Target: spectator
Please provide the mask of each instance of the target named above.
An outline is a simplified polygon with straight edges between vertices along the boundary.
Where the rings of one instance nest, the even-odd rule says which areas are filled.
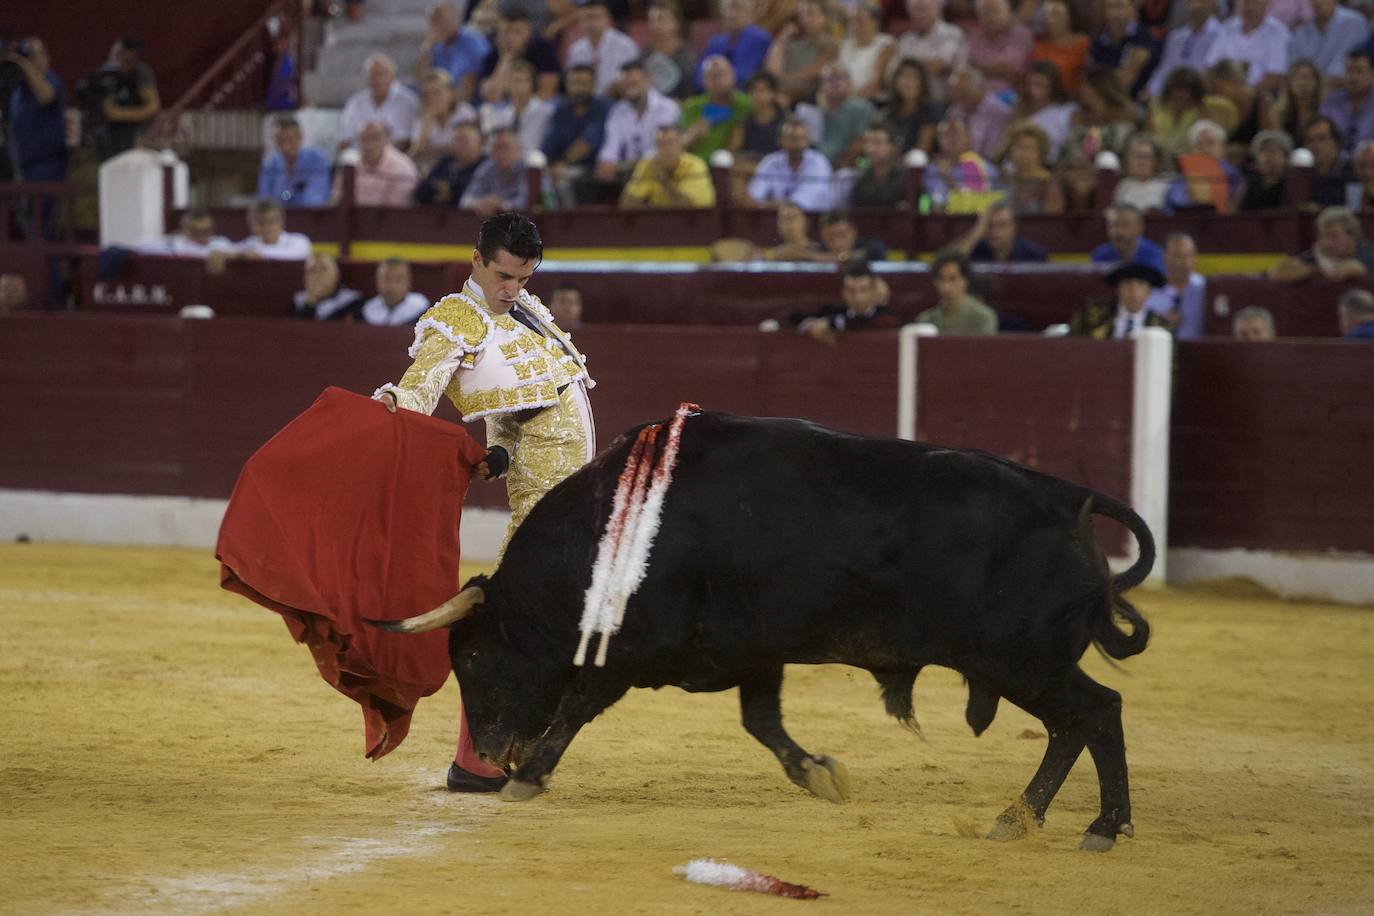
[[[839,48],[839,61],[850,73],[859,97],[873,102],[884,93],[885,81],[895,46],[895,38],[882,31],[883,15],[881,6],[871,0],[859,0],[851,10],[848,31]]]
[[[483,138],[478,126],[472,122],[462,122],[455,127],[450,143],[448,154],[441,159],[417,187],[415,195],[416,202],[422,204],[436,204],[457,206],[476,171],[484,160],[482,149]]]
[[[1168,33],[1159,62],[1147,83],[1143,94],[1146,99],[1158,97],[1165,89],[1165,84],[1173,72],[1180,69],[1188,69],[1199,73],[1205,69],[1209,50],[1221,32],[1221,24],[1214,16],[1217,6],[1216,0],[1186,0],[1183,5],[1187,12],[1186,22]]]
[[[18,70],[7,99],[0,96],[0,109],[8,119],[8,131],[3,137],[15,182],[61,182],[66,180],[68,162],[65,138],[65,115],[66,107],[64,83],[52,67],[47,49],[38,38],[29,37],[20,42],[17,50],[0,51],[0,64],[7,64]],[[26,236],[42,235],[49,240],[56,237],[56,207],[54,197],[45,195],[42,204],[42,227],[28,226],[33,211],[25,195],[14,200],[16,215]]]
[[[411,289],[411,272],[409,264],[403,260],[394,257],[385,259],[378,264],[376,275],[377,295],[367,300],[362,306],[359,314],[363,321],[373,326],[409,326],[414,324],[432,303],[424,295]]]
[[[1013,113],[1015,121],[1029,121],[1043,130],[1050,142],[1049,162],[1058,160],[1072,127],[1077,105],[1070,100],[1061,82],[1060,72],[1052,62],[1042,60],[1031,63],[1026,75],[1024,90]]]
[[[222,273],[228,260],[288,260],[305,261],[311,253],[311,240],[303,234],[285,231],[285,212],[280,203],[274,200],[258,200],[248,209],[248,224],[252,234],[228,249],[213,247],[205,254],[207,271],[213,274]]]
[[[655,0],[648,6],[648,37],[643,61],[652,85],[665,96],[681,101],[696,93],[694,76],[697,64],[693,48],[683,38],[683,22],[681,10],[675,0]]]
[[[836,343],[836,335],[842,332],[875,329],[888,329],[900,327],[900,318],[885,303],[886,285],[872,271],[868,263],[859,258],[847,263],[843,270],[842,303],[823,307],[816,313],[809,315],[795,313],[789,317],[797,332],[832,346]]]
[[[961,115],[951,110],[937,127],[937,153],[924,174],[924,188],[934,208],[956,213],[979,212],[987,202],[983,196],[992,191],[998,178],[998,169],[973,149],[967,124]]]
[[[680,111],[679,105],[650,86],[643,63],[633,62],[623,67],[621,81],[622,98],[611,107],[606,120],[605,139],[598,154],[595,175],[599,183],[614,187],[618,197],[619,187],[637,165],[656,146],[656,132],[660,126],[679,123]]]
[[[916,319],[917,323],[934,325],[941,335],[993,335],[997,333],[998,321],[995,311],[969,294],[969,286],[972,276],[970,262],[961,252],[946,250],[936,255],[931,266],[931,272],[937,295],[937,304],[919,314]]]
[[[957,69],[951,78],[951,105],[948,114],[957,116],[967,126],[972,149],[985,159],[994,157],[1002,143],[1006,128],[1011,116],[1011,109],[1000,99],[989,90],[981,72],[971,65]]]
[[[949,77],[967,62],[968,52],[966,39],[963,30],[941,18],[942,0],[906,0],[910,30],[899,36],[893,58],[899,62],[909,59],[919,60],[924,68],[924,75],[929,77],[929,89],[933,101],[943,103],[948,99],[947,86]]]
[[[1290,30],[1300,22],[1310,19],[1313,15],[1310,0],[1271,0],[1269,7],[1269,14],[1281,24]]]
[[[820,243],[810,238],[808,221],[805,213],[797,204],[784,200],[777,204],[776,224],[780,240],[779,244],[763,251],[763,259],[773,261],[815,261],[824,259],[824,250]]]
[[[1128,204],[1142,212],[1166,210],[1166,197],[1170,187],[1170,180],[1161,174],[1162,155],[1158,145],[1148,132],[1133,134],[1127,143],[1125,161],[1125,174],[1117,183],[1113,198],[1113,204]]]
[[[1058,215],[1064,212],[1063,193],[1057,180],[1046,167],[1051,149],[1051,142],[1044,130],[1034,123],[1023,122],[1009,130],[1006,155],[1003,161],[1002,183],[1017,215],[1039,214]]]
[[[101,110],[104,126],[97,129],[97,150],[102,160],[132,149],[161,108],[160,98],[152,69],[142,60],[143,42],[132,35],[118,39],[112,50],[113,78],[113,90],[103,101]]]
[[[1229,59],[1224,59],[1209,67],[1204,76],[1207,94],[1204,100],[1204,116],[1222,126],[1236,147],[1246,147],[1260,127],[1260,107],[1259,103],[1262,93],[1247,83],[1243,64]]]
[[[528,13],[520,9],[503,9],[494,45],[483,62],[479,83],[479,96],[483,102],[498,102],[509,95],[509,82],[514,64],[522,60],[534,67],[536,94],[543,99],[550,99],[557,93],[560,77],[560,67],[556,50],[547,40],[535,33]]]
[[[1143,237],[1144,221],[1142,214],[1137,208],[1123,203],[1107,208],[1106,215],[1107,241],[1093,249],[1089,259],[1094,263],[1119,263],[1144,265],[1160,273],[1164,267],[1162,250],[1158,245]]]
[[[1199,209],[1225,214],[1236,210],[1244,191],[1244,179],[1240,172],[1226,158],[1225,133],[1219,124],[1203,118],[1189,129],[1190,152],[1181,153],[1177,158],[1179,176],[1172,184],[1166,200],[1170,208],[1176,210]]]
[[[421,171],[428,171],[445,153],[450,144],[455,127],[460,123],[477,121],[478,115],[471,105],[459,100],[447,71],[433,68],[425,77],[421,85],[420,112],[411,139],[409,154]]]
[[[1350,162],[1343,151],[1340,131],[1332,119],[1323,115],[1319,115],[1306,124],[1302,133],[1303,146],[1312,152],[1314,161],[1311,182],[1312,206],[1338,206],[1346,203],[1346,187],[1353,177]]]
[[[1188,132],[1195,123],[1205,117],[1204,109],[1206,90],[1201,76],[1191,68],[1181,67],[1174,70],[1163,84],[1161,92],[1153,97],[1150,104],[1148,128],[1164,156],[1171,157],[1183,151],[1188,146]]]
[[[23,275],[16,273],[5,273],[0,275],[0,317],[27,309],[29,305],[27,282]]]
[[[1139,112],[1119,84],[1115,70],[1091,64],[1083,73],[1079,89],[1079,104],[1060,165],[1068,204],[1073,209],[1089,209],[1093,207],[1097,184],[1096,156],[1107,150],[1119,156],[1123,153],[1126,139],[1139,128]]]
[[[460,206],[475,211],[485,217],[507,210],[519,211],[529,207],[529,188],[522,148],[517,134],[509,128],[499,128],[491,134],[489,157],[478,166],[460,199]]]
[[[1360,141],[1374,138],[1374,77],[1374,52],[1364,48],[1358,48],[1347,55],[1345,62],[1345,82],[1343,87],[1328,93],[1322,106],[1321,114],[1331,119],[1344,143],[1343,150],[1348,156]]]
[[[363,299],[360,293],[342,284],[337,261],[328,254],[316,252],[311,254],[306,261],[304,271],[304,289],[294,294],[290,312],[291,318],[314,320],[342,320],[356,317]]]
[[[371,121],[363,126],[358,138],[360,159],[355,169],[353,202],[358,207],[404,207],[410,205],[419,181],[419,174],[415,163],[392,143],[385,124],[380,121]],[[335,203],[341,200],[344,176],[341,170],[336,176],[332,197]]]
[[[1032,62],[1048,62],[1056,68],[1065,91],[1069,96],[1076,95],[1079,77],[1086,62],[1091,41],[1075,20],[1077,7],[1066,0],[1047,0],[1043,4],[1044,34],[1035,41],[1031,55]]]
[[[734,71],[727,58],[717,55],[703,61],[702,71],[706,93],[689,98],[681,107],[681,123],[684,129],[682,138],[692,154],[708,161],[717,150],[732,148],[751,110],[749,97],[736,89]]]
[[[698,156],[685,152],[682,131],[676,124],[664,124],[657,129],[655,153],[638,163],[620,198],[620,206],[626,208],[657,207],[670,208],[697,208],[714,206],[716,198],[714,186],[706,162]]]
[[[1364,15],[1341,5],[1338,0],[1311,0],[1312,18],[1293,25],[1288,50],[1289,65],[1300,60],[1311,60],[1324,77],[1340,80],[1348,53],[1365,44],[1369,37],[1369,27]]]
[[[458,103],[470,103],[475,95],[477,78],[492,45],[480,30],[472,26],[464,27],[458,9],[450,3],[437,3],[430,7],[428,13],[429,29],[416,60],[414,74],[417,83],[423,84],[431,69],[445,72],[449,78]]]
[[[1146,308],[1165,319],[1166,326],[1180,339],[1194,339],[1203,336],[1206,306],[1206,281],[1196,270],[1197,245],[1192,237],[1182,232],[1174,232],[1167,237],[1164,249],[1165,283],[1151,292],[1146,302]]]
[[[212,251],[219,250],[228,251],[236,247],[229,239],[221,235],[216,235],[214,219],[208,209],[194,208],[183,212],[179,224],[179,232],[138,243],[132,248],[136,253],[171,256],[204,258]]]
[[[284,115],[275,119],[274,144],[277,149],[264,158],[259,175],[257,189],[257,198],[279,200],[285,207],[318,207],[327,205],[330,192],[330,164],[328,154],[317,148],[304,146],[301,126],[294,116]]]
[[[1233,337],[1237,340],[1250,342],[1269,341],[1276,338],[1273,314],[1266,308],[1259,306],[1249,306],[1239,310],[1234,316],[1232,325]]]
[[[595,95],[595,74],[590,66],[571,66],[566,73],[566,92],[555,104],[543,148],[548,164],[549,176],[557,193],[561,207],[572,207],[578,202],[577,188],[588,178],[605,136],[607,117],[611,107],[608,101]]]
[[[1303,126],[1320,113],[1323,96],[1323,77],[1312,60],[1298,59],[1290,65],[1276,97],[1266,95],[1261,98],[1261,123],[1266,129],[1283,131],[1293,138],[1300,138]]]
[[[396,67],[391,58],[384,54],[374,53],[365,60],[363,71],[366,87],[351,96],[344,106],[340,120],[340,148],[360,143],[363,130],[368,123],[379,122],[383,124],[390,137],[397,139],[398,144],[408,146],[419,115],[419,100],[415,93],[396,80]]]
[[[1224,59],[1243,65],[1248,85],[1262,91],[1270,91],[1275,88],[1287,68],[1290,34],[1288,28],[1268,13],[1269,0],[1236,0],[1236,14],[1222,23],[1221,29],[1204,58],[1205,65],[1209,67]]]
[[[753,24],[753,0],[721,0],[721,32],[709,41],[703,51],[702,59],[715,55],[723,55],[732,63],[737,80],[746,82],[763,66],[773,40],[769,33]],[[699,64],[693,80],[697,88],[704,88]]]
[[[511,16],[519,16],[529,23],[534,33],[553,38],[576,17],[576,7],[565,0],[498,0],[496,6],[502,19]]]
[[[746,87],[750,105],[749,115],[735,128],[736,136],[732,138],[731,146],[736,152],[737,161],[742,158],[746,168],[752,169],[762,157],[779,149],[779,132],[786,113],[779,103],[777,82],[769,73],[761,72],[752,76]]]
[[[1164,285],[1165,279],[1156,268],[1142,263],[1126,263],[1107,273],[1106,281],[1115,290],[1115,301],[1110,304],[1090,302],[1074,314],[1069,323],[1071,334],[1103,339],[1124,340],[1132,338],[1136,332],[1147,327],[1167,327],[1164,318],[1144,308],[1153,289]]]
[[[1350,210],[1359,213],[1374,211],[1374,140],[1361,141],[1357,147],[1353,159],[1356,182],[1347,186],[1347,194]]]
[[[880,122],[869,125],[863,137],[863,155],[866,163],[859,171],[850,191],[849,203],[850,207],[869,208],[893,208],[905,205],[906,172],[899,158],[891,126]]]
[[[819,87],[822,70],[838,57],[838,45],[830,31],[824,0],[799,0],[795,20],[786,24],[776,37],[769,50],[766,61],[766,68],[779,82],[781,92],[790,103],[815,100]]]
[[[1094,40],[1089,55],[1093,63],[1116,71],[1119,84],[1133,97],[1142,91],[1160,60],[1161,45],[1148,28],[1138,20],[1134,0],[1104,0],[1104,27]]]
[[[1030,29],[1012,17],[1009,0],[977,0],[976,6],[977,22],[967,32],[968,63],[984,75],[988,94],[998,94],[1017,88],[1029,64],[1034,42]],[[1128,2],[1128,0],[1107,0],[1107,2]]]
[[[1345,291],[1339,299],[1338,307],[1341,329],[1344,339],[1352,341],[1363,341],[1374,340],[1374,297],[1368,291],[1361,289],[1351,289]]]
[[[943,114],[943,108],[932,101],[932,89],[924,64],[911,57],[899,63],[892,77],[892,87],[885,111],[885,120],[891,126],[895,143],[900,153],[904,154],[915,147],[929,153],[934,150],[935,130]]]
[[[793,202],[806,212],[823,212],[833,208],[832,170],[826,156],[810,148],[810,133],[805,123],[794,115],[784,120],[780,134],[780,150],[763,157],[748,185],[747,192],[749,199],[757,206],[775,206],[784,201]]]
[[[1290,204],[1286,178],[1289,155],[1292,151],[1292,143],[1287,134],[1280,131],[1261,131],[1252,142],[1251,147],[1254,168],[1239,205],[1239,210],[1275,210],[1288,208]]]
[[[959,239],[950,249],[967,255],[972,262],[1006,263],[1032,263],[1048,261],[1048,252],[1042,247],[1018,235],[1013,207],[1009,201],[1002,199],[992,203],[979,213],[971,230]]]
[[[887,247],[878,239],[860,237],[851,216],[846,211],[836,210],[824,214],[820,221],[821,249],[812,260],[840,263],[859,258],[868,263],[884,261],[889,257]]]
[[[515,131],[525,152],[542,150],[552,119],[555,107],[553,103],[535,94],[535,70],[527,61],[516,61],[511,66],[507,81],[508,95],[504,100],[484,103],[480,108],[479,121],[483,134],[489,137],[497,128],[509,128]]]
[[[585,65],[593,67],[596,74],[596,94],[605,97],[615,97],[618,93],[618,84],[622,66],[641,57],[641,50],[634,40],[624,33],[614,28],[605,0],[584,0],[579,9],[578,18],[583,35],[571,44],[566,55],[567,66]]]
[[[1345,281],[1367,276],[1374,267],[1374,244],[1363,237],[1358,218],[1346,207],[1331,206],[1324,209],[1317,215],[1316,224],[1318,238],[1313,248],[1283,260],[1270,271],[1270,278],[1282,282],[1296,282],[1319,276],[1330,280]]]
[[[552,289],[547,306],[554,317],[555,323],[559,328],[565,331],[582,327],[582,294],[578,287],[565,283],[561,283]]]
[[[822,121],[822,130],[818,147],[836,169],[852,167],[858,156],[866,129],[876,119],[876,112],[871,103],[853,95],[850,75],[841,64],[829,64],[822,70],[822,86],[818,98]]]

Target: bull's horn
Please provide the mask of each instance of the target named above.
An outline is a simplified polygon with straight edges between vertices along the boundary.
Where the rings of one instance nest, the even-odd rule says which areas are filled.
[[[450,625],[470,615],[484,600],[484,592],[479,586],[469,586],[430,612],[399,621],[381,621],[367,620],[368,623],[393,632],[412,633],[424,632]]]

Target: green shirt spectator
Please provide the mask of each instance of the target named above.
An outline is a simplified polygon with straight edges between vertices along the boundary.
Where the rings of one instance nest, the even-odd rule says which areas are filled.
[[[752,112],[752,106],[748,96],[737,90],[734,68],[728,59],[721,55],[712,55],[704,60],[702,66],[702,79],[706,92],[701,95],[691,97],[682,104],[681,122],[683,129],[683,140],[691,153],[706,160],[716,151],[729,148],[737,126],[743,124]]]
[[[970,295],[968,291],[971,270],[967,256],[952,250],[945,250],[935,257],[931,269],[938,300],[935,306],[917,315],[917,323],[933,324],[942,335],[991,335],[997,333],[998,321],[995,311]]]

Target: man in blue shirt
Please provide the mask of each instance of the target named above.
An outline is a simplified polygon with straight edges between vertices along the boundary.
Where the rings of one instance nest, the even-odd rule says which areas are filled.
[[[51,66],[47,50],[38,38],[29,38],[21,42],[19,51],[0,52],[0,59],[17,66],[22,76],[11,92],[9,100],[9,134],[6,138],[15,177],[18,181],[39,182],[64,181],[67,173],[67,151],[65,141],[65,97],[63,83]],[[55,237],[55,200],[49,195],[43,203],[44,236]],[[26,234],[31,230],[26,224],[32,208],[21,199],[17,212]]]
[[[1367,291],[1359,289],[1351,289],[1343,293],[1338,304],[1341,328],[1344,339],[1355,341],[1374,341],[1374,297]]]
[[[428,18],[429,32],[421,46],[415,67],[416,85],[422,84],[427,71],[432,68],[444,70],[450,75],[460,102],[471,102],[475,93],[477,78],[492,47],[485,36],[474,27],[464,27],[457,9],[452,4],[442,3],[431,7]]]
[[[562,206],[571,207],[576,203],[574,190],[578,182],[586,177],[593,166],[605,135],[605,123],[610,107],[609,101],[594,94],[596,83],[596,72],[588,65],[575,65],[567,70],[565,76],[566,94],[557,101],[542,149],[547,159],[550,178],[553,182]]]
[[[772,37],[767,31],[753,24],[751,0],[724,0],[721,6],[721,22],[724,30],[708,42],[700,58],[701,63],[715,55],[725,56],[733,66],[737,83],[743,85],[761,68],[772,42]],[[694,84],[704,91],[704,84],[702,80],[702,64],[698,63]]]
[[[1182,232],[1174,232],[1168,236],[1164,247],[1165,283],[1152,291],[1146,302],[1146,308],[1164,318],[1178,339],[1194,339],[1205,335],[1206,279],[1196,272],[1196,244],[1192,237]]]
[[[1164,270],[1163,252],[1160,246],[1143,237],[1144,223],[1143,215],[1136,207],[1125,204],[1118,204],[1106,210],[1107,233],[1108,241],[1093,249],[1089,257],[1093,263],[1125,263],[1147,265],[1162,274]]]
[[[972,229],[951,246],[965,254],[974,262],[1010,263],[1019,262],[1048,262],[1048,253],[1045,248],[1019,236],[1012,203],[1005,199],[998,199],[980,212]]]
[[[318,207],[327,205],[330,194],[330,163],[326,154],[317,148],[302,146],[302,128],[293,116],[281,116],[275,122],[274,142],[278,150],[265,158],[260,171],[257,192],[258,199],[272,199],[288,207]]]
[[[1130,0],[1104,0],[1104,27],[1096,37],[1090,49],[1090,58],[1093,63],[1114,69],[1131,96],[1135,97],[1147,83],[1159,61],[1163,43],[1137,18],[1136,5]]]

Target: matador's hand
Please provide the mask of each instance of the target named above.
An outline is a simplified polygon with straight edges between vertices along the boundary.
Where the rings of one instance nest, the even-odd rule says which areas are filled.
[[[501,477],[505,474],[509,466],[509,455],[505,448],[498,446],[493,446],[486,454],[474,467],[475,472],[482,480],[489,480]]]

